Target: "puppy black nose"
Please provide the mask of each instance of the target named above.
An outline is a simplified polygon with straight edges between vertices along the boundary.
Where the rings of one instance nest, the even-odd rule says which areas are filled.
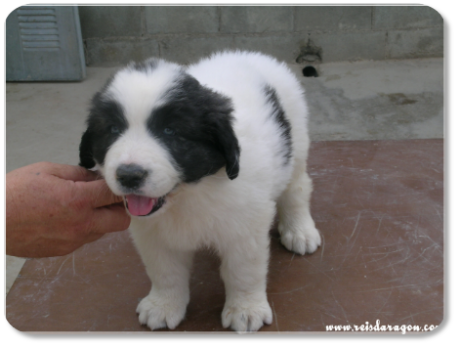
[[[123,186],[127,188],[134,189],[139,187],[144,181],[149,172],[140,166],[133,164],[124,165],[120,165],[117,169],[116,173],[116,177],[119,183]]]

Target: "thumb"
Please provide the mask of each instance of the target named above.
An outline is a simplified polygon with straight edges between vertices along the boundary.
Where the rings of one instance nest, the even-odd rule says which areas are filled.
[[[115,204],[107,207],[103,207],[95,209],[94,213],[93,222],[94,222],[93,229],[92,233],[105,233],[121,231],[126,230],[129,226],[131,220],[124,207],[120,205]]]

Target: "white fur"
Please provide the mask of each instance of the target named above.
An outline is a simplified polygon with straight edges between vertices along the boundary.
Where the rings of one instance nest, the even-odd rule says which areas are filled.
[[[309,202],[313,184],[306,172],[306,161],[309,143],[307,128],[308,111],[300,84],[285,65],[261,54],[237,52],[218,54],[185,69],[203,85],[231,98],[235,120],[233,127],[241,149],[239,176],[234,181],[228,178],[224,168],[196,184],[180,184],[180,175],[168,153],[145,129],[145,122],[153,106],[161,104],[161,96],[180,71],[177,65],[162,62],[160,67],[148,72],[141,72],[128,69],[118,74],[107,93],[118,100],[123,107],[129,124],[128,131],[119,138],[107,152],[105,164],[101,170],[112,190],[120,195],[115,178],[115,170],[120,164],[135,162],[151,170],[152,174],[142,192],[147,196],[157,197],[168,194],[165,206],[151,216],[132,219],[131,232],[152,283],[152,288],[148,296],[141,301],[137,309],[140,322],[154,329],[164,327],[175,328],[184,317],[189,298],[189,274],[194,251],[203,246],[214,247],[222,259],[221,273],[226,289],[226,300],[222,315],[222,325],[238,331],[254,331],[272,322],[272,313],[266,297],[266,278],[269,256],[269,229],[277,209],[280,220],[279,228],[282,243],[290,250],[302,254],[314,252],[322,241],[310,214]],[[269,120],[270,107],[261,87],[267,84],[275,88],[281,105],[291,125],[293,153],[289,164],[284,164],[284,158],[279,155],[283,145],[280,138],[281,130],[275,122]]]

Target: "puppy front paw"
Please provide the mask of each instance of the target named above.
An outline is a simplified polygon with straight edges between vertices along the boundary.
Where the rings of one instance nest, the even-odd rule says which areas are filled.
[[[281,237],[281,243],[289,250],[301,255],[303,255],[306,253],[313,253],[321,244],[321,236],[316,228],[313,223],[307,223],[293,224],[289,227],[282,223],[280,223],[278,227]]]
[[[259,330],[264,324],[270,325],[272,322],[272,311],[267,301],[266,300],[260,301],[249,300],[245,301],[227,301],[222,312],[222,323],[224,328],[230,328],[238,332],[251,332]]]
[[[168,327],[170,329],[174,329],[183,320],[185,316],[188,299],[185,299],[169,295],[170,296],[159,296],[161,295],[151,293],[140,302],[136,311],[139,315],[139,322],[143,325],[147,325],[152,330]]]

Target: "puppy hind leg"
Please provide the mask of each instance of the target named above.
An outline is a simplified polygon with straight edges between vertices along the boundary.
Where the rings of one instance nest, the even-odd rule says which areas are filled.
[[[310,199],[313,188],[312,181],[306,171],[305,165],[298,165],[295,169],[292,180],[278,201],[277,208],[278,206],[279,223],[278,227],[281,237],[281,242],[287,249],[299,254],[312,253],[321,245],[321,237],[316,227],[310,212]]]

